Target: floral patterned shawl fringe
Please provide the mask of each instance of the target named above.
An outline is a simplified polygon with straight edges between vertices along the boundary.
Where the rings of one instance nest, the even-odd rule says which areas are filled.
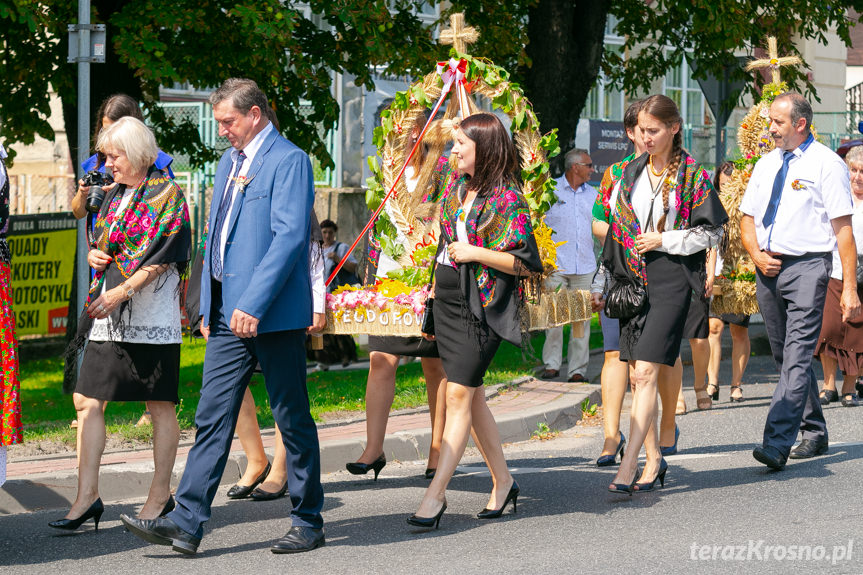
[[[518,265],[526,272],[542,272],[542,265],[533,232],[528,205],[523,197],[511,186],[495,189],[484,195],[478,195],[465,219],[469,244],[496,251],[510,253],[516,257]],[[483,265],[471,264],[453,267],[459,269],[462,292],[465,296],[463,313],[469,310],[469,315],[492,328],[499,336],[516,345],[523,345],[526,326],[524,314],[524,288],[521,276],[503,273]],[[440,214],[441,242],[454,241],[461,202],[464,196],[466,179],[448,165],[438,165],[441,172],[441,209]]]
[[[622,178],[624,169],[627,164],[635,158],[635,152],[626,157],[622,160],[610,166],[605,172],[601,181],[593,212],[596,217],[600,209],[604,215],[603,221],[608,222],[610,219],[611,206],[610,208],[610,197],[616,183]]]
[[[70,346],[75,351],[82,347],[92,325],[92,319],[86,314],[86,308],[102,291],[103,283],[109,289],[116,287],[144,266],[175,263],[181,278],[186,279],[191,247],[191,230],[187,203],[180,188],[164,171],[151,167],[142,185],[134,191],[124,211],[117,213],[126,187],[121,185],[106,196],[94,228],[96,247],[113,258],[108,268],[102,272],[96,272],[90,285],[88,297],[79,320],[77,336]],[[116,326],[122,326],[121,315],[128,309],[130,302],[126,300],[112,314],[112,319]],[[183,281],[179,285],[182,293]]]

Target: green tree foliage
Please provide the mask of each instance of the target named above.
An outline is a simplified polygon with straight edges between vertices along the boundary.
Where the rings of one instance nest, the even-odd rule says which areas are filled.
[[[377,67],[390,74],[420,72],[434,57],[432,34],[416,16],[415,0],[311,0],[304,9],[299,2],[269,0],[93,0],[93,23],[108,24],[108,62],[92,65],[92,113],[107,95],[124,91],[143,101],[156,128],[159,143],[170,153],[189,153],[197,163],[212,157],[212,151],[202,150],[195,125],[175,125],[154,105],[160,86],[189,85],[202,88],[214,87],[230,76],[253,77],[267,94],[277,114],[283,134],[314,155],[326,166],[332,165],[321,134],[337,125],[339,109],[332,92],[332,71],[356,76],[356,82],[372,88],[371,75]],[[70,141],[75,145],[75,66],[65,63],[67,50],[66,25],[76,20],[76,1],[54,1],[0,0],[0,36],[6,57],[0,64],[5,86],[0,93],[0,128],[7,142],[32,143],[35,133],[50,139],[53,134],[47,122],[49,84],[62,97]],[[311,113],[302,116],[299,105],[301,99],[311,103]]]
[[[212,157],[213,150],[202,150],[195,125],[175,125],[154,105],[159,87],[186,84],[202,88],[213,87],[229,76],[252,76],[269,95],[284,134],[330,167],[323,134],[337,124],[339,113],[330,72],[350,74],[368,88],[376,68],[392,74],[424,74],[446,53],[416,16],[419,0],[311,0],[304,4],[288,0],[93,0],[93,22],[108,24],[108,63],[93,65],[92,109],[107,96],[120,90],[143,100],[155,125],[160,144],[169,152],[190,154],[197,163]],[[848,8],[863,10],[863,0],[828,2],[821,0],[559,0],[454,0],[448,3],[429,0],[446,8],[440,21],[445,25],[450,12],[465,11],[467,22],[479,29],[480,39],[469,51],[489,58],[512,72],[514,81],[521,82],[545,130],[558,127],[564,152],[573,145],[572,136],[589,91],[601,70],[612,81],[629,92],[645,89],[687,55],[701,74],[718,73],[737,49],[753,55],[769,33],[778,37],[781,54],[796,53],[793,41],[808,40],[825,41],[825,31],[835,29],[842,40],[849,43]],[[36,134],[50,139],[48,88],[51,84],[63,100],[70,142],[75,142],[75,66],[66,63],[66,24],[76,21],[76,0],[0,0],[0,41],[3,47],[0,72],[5,84],[0,92],[0,132],[7,142],[31,143]],[[603,36],[608,13],[619,19],[617,32],[626,37],[625,60],[620,53],[603,50]],[[812,89],[806,70],[784,72],[782,76],[795,86]],[[311,113],[303,116],[298,105],[301,100],[311,102]],[[737,78],[747,76],[736,68]]]

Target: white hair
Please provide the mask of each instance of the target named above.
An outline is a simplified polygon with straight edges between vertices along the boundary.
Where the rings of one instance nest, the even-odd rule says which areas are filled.
[[[129,116],[121,118],[100,133],[97,141],[96,150],[106,154],[112,151],[120,151],[125,154],[134,170],[139,171],[146,171],[156,160],[159,150],[153,133],[145,124],[136,118]]]

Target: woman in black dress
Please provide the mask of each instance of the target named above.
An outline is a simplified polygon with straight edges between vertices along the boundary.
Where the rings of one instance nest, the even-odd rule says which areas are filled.
[[[510,135],[495,115],[480,113],[465,118],[456,132],[453,152],[458,168],[441,163],[440,215],[441,233],[433,284],[435,333],[439,353],[447,376],[446,401],[446,420],[437,471],[416,513],[407,522],[423,528],[437,527],[446,507],[445,490],[464,452],[471,429],[492,475],[493,488],[485,508],[478,514],[479,518],[499,517],[509,501],[515,507],[519,489],[507,467],[495,421],[487,405],[482,387],[484,375],[502,340],[521,344],[523,329],[519,305],[522,295],[520,278],[542,269],[530,219],[529,209],[516,184],[517,154]]]
[[[154,476],[147,501],[138,516],[150,520],[173,509],[170,482],[179,436],[175,407],[177,403],[181,338],[179,293],[190,255],[191,235],[187,204],[181,190],[167,172],[154,166],[159,151],[153,134],[139,119],[123,117],[101,133],[96,148],[106,156],[106,165],[112,172],[116,185],[107,189],[93,232],[93,244],[86,258],[94,272],[86,305],[71,352],[87,344],[73,399],[78,415],[78,452],[79,464],[77,497],[66,517],[50,523],[51,527],[70,530],[92,517],[97,525],[104,509],[99,494],[98,482],[100,461],[105,442],[104,408],[107,401],[146,401],[153,420],[154,456]]]
[[[610,491],[629,493],[654,489],[657,478],[663,485],[667,466],[660,452],[657,430],[657,383],[660,365],[673,366],[677,359],[692,292],[703,298],[706,280],[706,249],[717,243],[727,216],[705,170],[681,148],[681,118],[674,102],[666,96],[654,95],[644,100],[639,116],[639,127],[648,153],[629,163],[617,185],[617,199],[603,256],[607,267],[615,278],[624,278],[646,285],[647,303],[637,315],[621,320],[620,357],[632,363],[631,380],[634,392],[630,429],[630,443],[614,481],[609,487]],[[640,478],[636,463],[643,443],[648,459]]]

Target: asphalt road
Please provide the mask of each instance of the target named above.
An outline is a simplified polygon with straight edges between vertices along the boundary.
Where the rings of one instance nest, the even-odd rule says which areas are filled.
[[[191,558],[176,555],[168,547],[148,546],[121,528],[119,513],[133,513],[140,501],[107,507],[99,532],[94,534],[91,521],[76,534],[58,534],[45,524],[63,515],[65,509],[0,517],[0,572],[7,573],[278,573],[329,574],[352,573],[699,573],[863,573],[863,514],[860,503],[863,445],[860,440],[862,408],[844,408],[835,404],[826,408],[831,444],[828,456],[789,464],[784,472],[772,472],[752,459],[751,450],[760,440],[763,422],[777,375],[768,357],[753,358],[746,381],[744,404],[728,404],[727,386],[713,411],[690,413],[680,418],[680,454],[667,458],[670,466],[664,490],[627,497],[606,492],[615,470],[592,466],[602,444],[599,427],[576,427],[549,441],[530,441],[505,447],[521,489],[517,515],[508,511],[501,520],[480,521],[473,516],[485,505],[491,481],[475,451],[468,454],[448,493],[448,509],[437,532],[415,533],[404,521],[415,509],[428,482],[421,477],[424,462],[388,463],[378,482],[340,472],[325,476],[327,546],[314,552],[291,556],[270,554],[268,546],[288,529],[286,500],[271,502],[229,501],[220,493],[198,555]],[[694,407],[694,396],[689,388],[686,402]]]

